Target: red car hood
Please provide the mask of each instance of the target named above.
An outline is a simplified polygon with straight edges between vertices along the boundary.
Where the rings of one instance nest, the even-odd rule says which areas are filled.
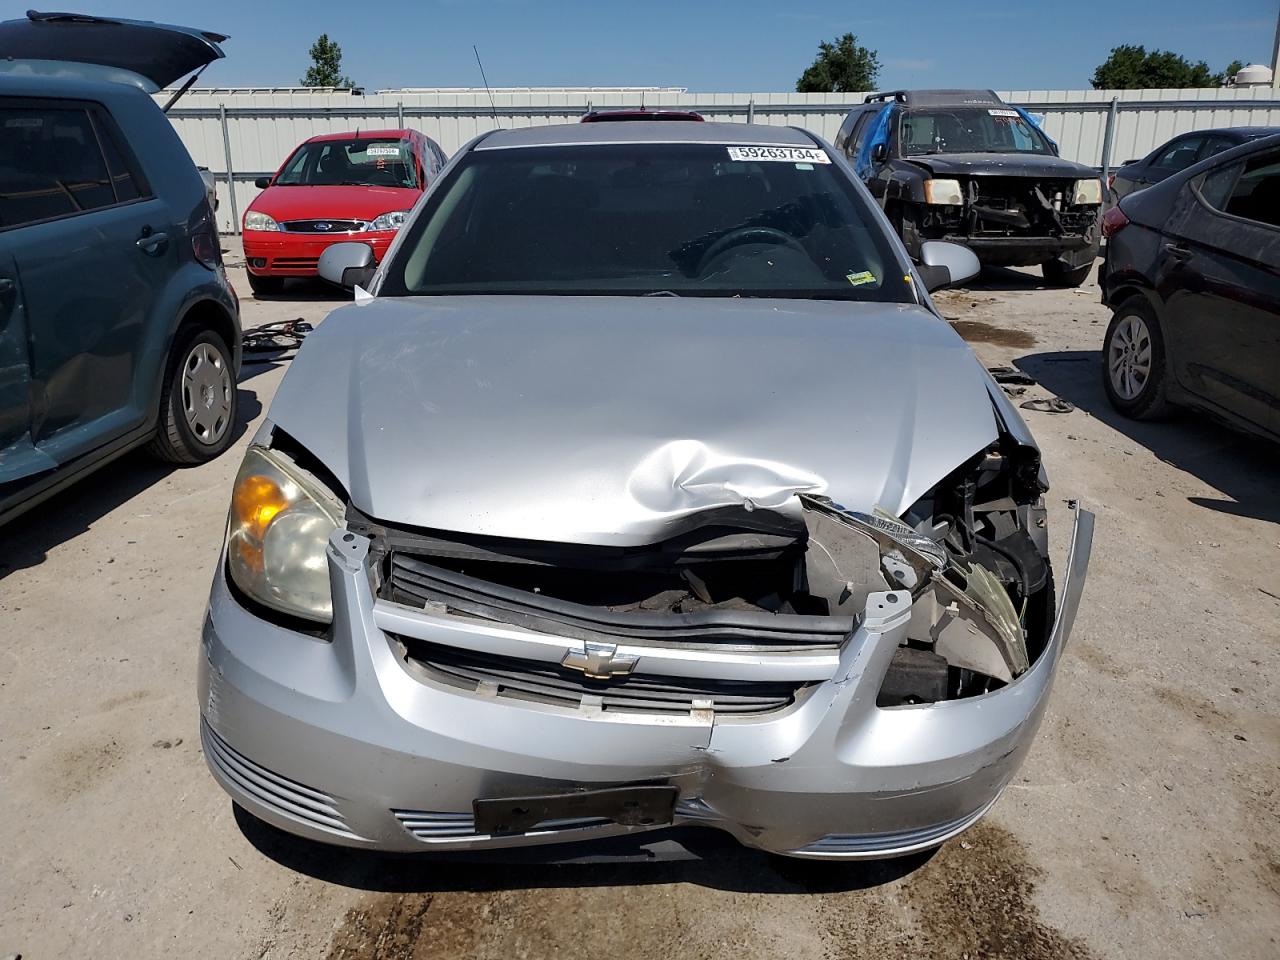
[[[384,213],[410,209],[421,195],[418,189],[375,186],[272,186],[263,191],[251,204],[249,209],[267,214],[277,221],[322,218],[371,220]]]

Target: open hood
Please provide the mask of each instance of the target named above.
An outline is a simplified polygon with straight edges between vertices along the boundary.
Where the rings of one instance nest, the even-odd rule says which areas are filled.
[[[228,37],[213,32],[149,22],[66,13],[28,11],[26,19],[0,22],[0,58],[81,63],[115,68],[139,75],[159,90],[225,56],[218,44]]]
[[[762,299],[467,296],[380,299],[335,310],[308,338],[276,394],[269,418],[329,467],[364,514],[391,524],[517,539],[620,546],[659,542],[721,510],[800,514],[799,494],[827,495],[850,509],[898,515],[940,479],[997,438],[997,424],[983,367],[949,325],[922,307],[904,304]]]

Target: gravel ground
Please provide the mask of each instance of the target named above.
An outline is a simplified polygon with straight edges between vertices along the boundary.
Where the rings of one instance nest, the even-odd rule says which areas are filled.
[[[0,957],[64,958],[208,956],[232,958],[623,957],[883,957],[1274,957],[1280,954],[1280,719],[1280,451],[1191,416],[1155,424],[1130,424],[1108,410],[1099,382],[1097,353],[1108,316],[1093,284],[1076,291],[1045,290],[1030,273],[1002,271],[938,301],[987,364],[1014,364],[1037,380],[1018,401],[1057,395],[1077,406],[1070,414],[1025,413],[1043,448],[1053,487],[1055,554],[1065,549],[1064,497],[1078,497],[1099,515],[1088,588],[1038,741],[1018,778],[983,823],[930,858],[820,870],[736,850],[720,862],[512,868],[358,856],[291,841],[240,816],[206,772],[199,748],[194,683],[198,630],[223,528],[230,483],[253,427],[268,407],[287,361],[248,366],[240,384],[245,423],[233,451],[211,465],[176,471],[131,455],[0,532]],[[305,286],[271,302],[244,301],[245,326],[300,316],[318,322],[336,303],[325,289]]]

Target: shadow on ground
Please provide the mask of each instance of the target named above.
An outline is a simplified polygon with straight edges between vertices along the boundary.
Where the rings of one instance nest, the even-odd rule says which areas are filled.
[[[1149,450],[1166,463],[1195,476],[1225,494],[1226,498],[1191,496],[1189,502],[1214,511],[1280,524],[1280,500],[1275,496],[1276,476],[1280,474],[1280,445],[1238,432],[1198,413],[1185,412],[1161,421],[1135,421],[1122,416],[1108,403],[1101,379],[1101,354],[1096,351],[1061,351],[1030,354],[1015,361],[1015,365],[1051,392],[1068,401]]]
[[[286,279],[283,290],[280,294],[249,294],[254,299],[264,302],[334,302],[351,301],[354,297],[353,293],[318,279],[301,278],[297,279]]]
[[[86,532],[100,519],[160,481],[179,468],[155,459],[143,449],[133,451],[82,478],[0,529],[0,580],[16,570],[37,566],[45,560],[49,550]],[[238,392],[239,409],[232,442],[242,436],[248,425],[263,411],[256,392],[241,388]]]
[[[525,889],[689,883],[719,890],[758,893],[806,893],[862,890],[898,880],[928,863],[935,850],[886,861],[834,863],[787,859],[744,848],[730,837],[709,828],[686,827],[593,843],[516,849],[485,854],[387,854],[329,846],[290,835],[256,818],[237,805],[233,808],[237,824],[245,838],[264,856],[291,870],[327,882],[359,890],[391,893],[478,892]]]

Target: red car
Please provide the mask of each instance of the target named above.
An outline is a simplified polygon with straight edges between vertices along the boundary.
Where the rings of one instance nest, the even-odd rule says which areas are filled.
[[[243,243],[250,287],[256,295],[281,292],[285,278],[316,276],[320,254],[332,243],[357,239],[371,246],[379,262],[410,210],[444,165],[446,158],[436,142],[415,130],[397,129],[319,135],[303,142],[289,157],[274,176],[256,181],[262,191],[249,206],[243,218]]]

